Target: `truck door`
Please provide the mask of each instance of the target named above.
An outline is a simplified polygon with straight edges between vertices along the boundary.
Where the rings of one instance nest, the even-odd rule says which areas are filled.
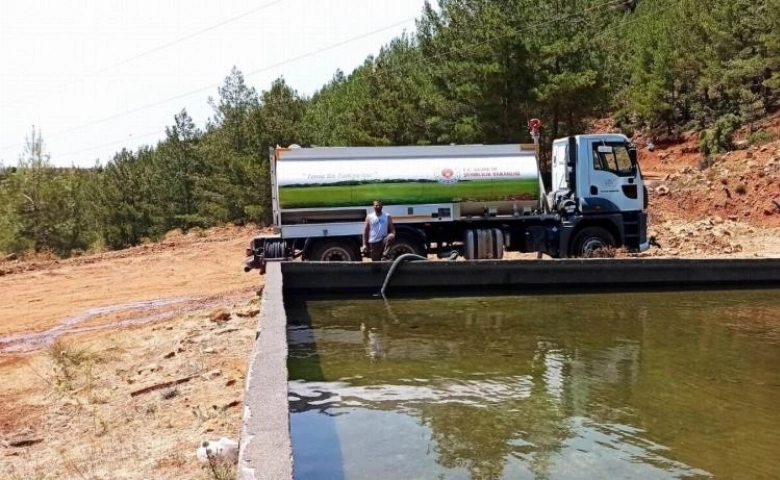
[[[636,156],[629,153],[629,146],[623,141],[615,141],[595,140],[591,142],[590,155],[590,161],[586,162],[588,173],[588,183],[586,192],[582,199],[582,213],[643,211],[644,187],[639,169],[636,163]]]

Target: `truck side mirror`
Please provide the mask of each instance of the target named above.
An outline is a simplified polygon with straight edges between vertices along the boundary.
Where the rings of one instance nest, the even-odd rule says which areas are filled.
[[[628,154],[631,165],[630,170],[631,174],[635,176],[639,172],[638,159],[637,149],[633,144],[629,144],[628,149]]]
[[[632,165],[636,165],[637,163],[637,150],[635,146],[631,145],[628,148],[628,154]]]
[[[568,137],[568,144],[566,164],[567,166],[567,175],[566,179],[570,189],[576,192],[576,178],[578,147],[577,140],[574,136]]]
[[[568,138],[567,161],[567,166],[572,168],[576,168],[577,158],[577,145],[576,138],[572,136]]]

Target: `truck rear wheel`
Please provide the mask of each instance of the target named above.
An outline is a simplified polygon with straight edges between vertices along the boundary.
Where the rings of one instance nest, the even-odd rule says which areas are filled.
[[[401,234],[394,240],[386,251],[387,255],[390,259],[394,259],[404,254],[411,253],[422,256],[426,256],[427,253],[422,243],[418,240],[409,235]]]
[[[615,245],[615,240],[612,234],[604,228],[593,226],[582,229],[575,237],[572,243],[572,248],[571,252],[573,256],[582,257],[587,257],[594,256],[595,252],[601,249],[613,248]]]
[[[332,239],[320,241],[312,247],[310,255],[308,255],[308,259],[312,261],[335,261],[348,262],[361,261],[360,253],[356,246],[350,242],[343,240]]]

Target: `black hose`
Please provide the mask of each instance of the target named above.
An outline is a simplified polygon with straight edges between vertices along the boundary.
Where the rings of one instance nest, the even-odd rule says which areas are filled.
[[[391,277],[400,264],[404,261],[414,261],[423,260],[427,262],[428,258],[414,253],[406,253],[396,258],[390,268],[380,291],[380,293],[384,300],[387,300],[385,293]],[[448,260],[452,261],[456,260],[460,253],[454,250],[448,255]]]
[[[391,277],[397,268],[403,261],[422,260],[427,260],[427,258],[413,253],[405,253],[396,258],[390,268],[380,291],[381,296],[386,300],[385,291],[389,283]]]
[[[264,250],[264,257],[269,259],[284,258],[284,243],[279,241],[273,241],[271,242],[266,242]]]

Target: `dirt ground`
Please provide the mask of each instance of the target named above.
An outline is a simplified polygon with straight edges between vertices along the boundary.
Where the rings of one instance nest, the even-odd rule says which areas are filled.
[[[164,241],[125,250],[62,260],[46,258],[0,260],[0,477],[14,479],[176,478],[181,479],[232,478],[232,467],[201,465],[194,454],[201,441],[224,437],[238,439],[247,362],[254,342],[259,307],[256,292],[263,280],[256,272],[243,273],[241,263],[248,240],[261,230],[250,226],[169,234]],[[697,149],[697,140],[691,135],[672,142],[656,138],[654,151],[647,149],[648,138],[637,138],[642,170],[649,180],[651,233],[655,246],[640,256],[727,257],[745,256],[780,257],[780,162],[780,142],[745,147],[704,162]],[[775,118],[760,126],[780,138],[780,121]]]
[[[66,260],[1,261],[0,267],[0,479],[175,478],[179,479],[228,478],[232,469],[222,466],[201,466],[194,455],[201,441],[224,437],[238,439],[247,362],[253,345],[259,309],[256,292],[263,281],[256,272],[244,273],[241,267],[245,246],[258,229],[228,227],[186,234],[172,233],[162,242],[122,251]]]

